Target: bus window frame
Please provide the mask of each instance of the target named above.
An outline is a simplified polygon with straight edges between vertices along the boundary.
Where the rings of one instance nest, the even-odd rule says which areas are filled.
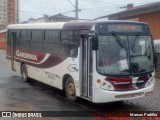
[[[44,48],[44,31],[46,30],[42,29],[32,29],[30,30],[31,34],[30,45],[29,43],[30,47],[29,45],[29,50],[38,51],[39,52],[43,52]],[[42,38],[43,36],[42,40],[33,40],[33,31],[42,31],[43,34]],[[37,42],[42,42],[42,49],[35,49],[31,48],[31,45],[32,41]]]

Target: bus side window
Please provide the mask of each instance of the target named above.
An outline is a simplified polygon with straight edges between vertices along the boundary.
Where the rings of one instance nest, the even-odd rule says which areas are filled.
[[[20,30],[17,30],[16,43],[16,47],[19,47],[20,33]]]
[[[26,40],[28,37],[27,38],[28,34],[28,31],[26,30],[21,30],[20,33],[20,38],[18,42],[18,47],[23,48],[27,48],[26,41]]]
[[[48,52],[52,54],[57,54],[57,50],[59,45],[60,37],[60,31],[56,30],[48,30],[46,31],[45,32],[45,38],[44,47],[44,51]]]
[[[43,50],[44,36],[44,31],[40,30],[35,30],[33,31],[32,32],[32,39],[30,43],[30,47],[31,49],[40,51]]]
[[[61,42],[68,43],[73,43],[74,41],[74,32],[72,31],[62,31],[61,34]]]
[[[7,46],[10,46],[6,48],[9,49],[7,51],[7,55],[9,55],[11,50],[11,32],[12,31],[8,30],[7,39]]]
[[[64,55],[70,57],[76,57],[77,56],[78,48],[77,42],[78,40],[78,34],[75,34],[78,32],[70,31],[62,31],[61,34],[61,42],[59,46],[59,53],[60,55]]]
[[[58,31],[54,30],[49,30],[45,32],[45,41],[58,41],[60,37],[60,32],[57,30]]]

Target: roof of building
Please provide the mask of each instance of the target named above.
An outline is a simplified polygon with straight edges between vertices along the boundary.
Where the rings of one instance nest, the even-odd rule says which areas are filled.
[[[22,23],[35,22],[40,22],[40,21],[43,22],[52,22],[52,20],[61,20],[59,19],[63,20],[66,19],[72,20],[76,20],[76,18],[67,16],[65,16],[59,13],[59,14],[54,15],[52,16],[44,15],[43,17],[37,18],[35,19],[31,18],[27,21],[26,21]],[[42,20],[43,21],[41,21],[41,20]],[[64,20],[64,22],[65,22],[65,21]]]
[[[133,7],[129,9],[116,13],[100,17],[97,19],[103,18],[107,18],[108,17],[110,19],[118,19],[132,16],[136,16],[137,15],[149,13],[156,12],[160,11],[160,2],[155,2],[153,3],[147,4]]]
[[[57,20],[57,18],[64,19],[70,19],[75,20],[77,18],[66,16],[65,16],[59,13],[60,14],[58,14],[51,16],[50,15],[50,19],[52,19],[56,18]]]
[[[8,30],[6,29],[2,30],[0,30],[0,33],[4,33]]]

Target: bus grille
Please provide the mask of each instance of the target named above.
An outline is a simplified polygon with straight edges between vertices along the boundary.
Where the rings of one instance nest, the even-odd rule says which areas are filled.
[[[147,83],[147,82],[152,76],[151,74],[148,74],[141,76],[137,78],[136,82],[134,82],[132,77],[123,77],[119,78],[111,77],[107,77],[105,80],[110,83],[114,86],[115,91],[128,91],[140,89],[144,88],[146,83]]]

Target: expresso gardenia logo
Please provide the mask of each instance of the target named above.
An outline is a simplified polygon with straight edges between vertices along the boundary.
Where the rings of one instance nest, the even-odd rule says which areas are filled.
[[[21,53],[18,49],[16,52],[16,56],[30,60],[38,61],[37,60],[37,56],[36,55],[22,52]]]

